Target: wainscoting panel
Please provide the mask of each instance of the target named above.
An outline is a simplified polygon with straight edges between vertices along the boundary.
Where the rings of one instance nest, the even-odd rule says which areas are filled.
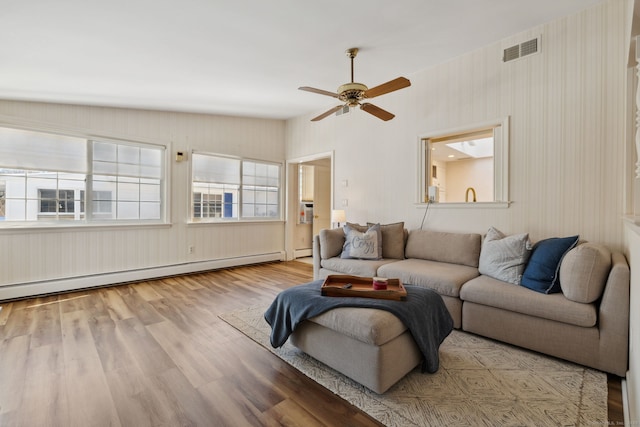
[[[529,30],[407,77],[412,81],[412,87],[376,98],[376,104],[396,114],[393,120],[385,123],[359,110],[313,123],[308,120],[316,113],[286,121],[287,158],[301,157],[315,153],[335,150],[335,182],[349,181],[348,187],[335,186],[335,201],[348,200],[347,219],[354,222],[405,222],[408,228],[420,228],[426,207],[417,203],[419,135],[510,117],[510,207],[481,207],[462,209],[442,206],[429,208],[423,227],[451,231],[471,231],[483,233],[492,225],[507,233],[529,232],[533,240],[578,234],[584,239],[608,244],[617,249],[623,248],[623,228],[621,218],[625,211],[626,152],[629,141],[626,133],[627,111],[628,6],[626,1],[609,0],[581,12]],[[540,52],[508,63],[502,62],[503,48],[540,36]]]
[[[53,131],[88,137],[96,136],[167,145],[169,168],[167,184],[168,201],[168,224],[155,226],[123,226],[51,228],[0,228],[0,288],[38,283],[38,293],[47,289],[46,283],[65,281],[90,286],[90,277],[98,284],[127,277],[123,272],[136,272],[136,277],[146,274],[157,275],[159,270],[165,267],[191,265],[185,269],[206,268],[217,265],[242,264],[248,259],[263,260],[281,259],[284,248],[284,221],[234,222],[219,224],[190,224],[190,154],[192,150],[277,162],[284,164],[284,121],[194,114],[0,100],[0,126],[18,126],[36,130]],[[187,161],[174,162],[176,150],[187,153]]]

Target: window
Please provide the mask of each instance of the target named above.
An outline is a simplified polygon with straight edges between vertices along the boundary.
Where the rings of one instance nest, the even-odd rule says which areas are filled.
[[[252,161],[242,161],[242,168],[243,172],[242,177],[242,216],[246,218],[279,218],[280,180],[280,165],[263,163]]]
[[[508,202],[508,118],[504,120],[446,132],[437,132],[420,138],[421,162],[419,202],[455,203],[485,203]]]
[[[219,220],[257,219],[280,219],[280,181],[281,165],[272,163],[241,159],[201,153],[192,153],[192,221]]]
[[[89,204],[92,212],[98,212],[102,218],[132,220],[161,220],[162,206],[161,202],[162,186],[163,152],[159,149],[147,146],[143,146],[101,141],[92,141],[93,165],[92,194],[99,197]]]
[[[137,143],[92,140],[46,133],[5,128],[0,128],[0,190],[0,221],[114,220],[157,221],[163,219],[164,155],[164,147]]]

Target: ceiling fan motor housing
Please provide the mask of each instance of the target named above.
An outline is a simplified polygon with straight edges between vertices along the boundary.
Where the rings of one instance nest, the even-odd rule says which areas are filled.
[[[352,107],[358,106],[360,101],[365,97],[365,92],[369,89],[366,85],[359,83],[347,83],[339,86],[337,91],[339,95],[338,98]]]

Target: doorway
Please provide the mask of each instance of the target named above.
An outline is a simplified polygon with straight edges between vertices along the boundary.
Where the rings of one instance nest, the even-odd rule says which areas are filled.
[[[312,256],[313,236],[317,235],[321,229],[332,227],[330,222],[332,203],[332,154],[325,155],[289,162],[288,172],[289,180],[288,202],[289,214],[287,224],[287,245],[288,259],[294,259]]]

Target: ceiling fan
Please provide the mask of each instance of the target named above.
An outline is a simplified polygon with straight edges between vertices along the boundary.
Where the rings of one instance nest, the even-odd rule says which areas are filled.
[[[346,51],[347,56],[351,59],[351,82],[339,86],[336,93],[332,92],[305,86],[298,89],[301,90],[311,92],[336,98],[344,102],[344,105],[339,105],[310,120],[313,121],[319,121],[345,107],[355,107],[360,106],[361,109],[385,121],[393,119],[395,115],[385,110],[370,103],[362,101],[407,87],[411,85],[410,81],[404,77],[400,77],[370,89],[364,84],[354,82],[354,59],[358,52],[358,48],[351,48]]]

